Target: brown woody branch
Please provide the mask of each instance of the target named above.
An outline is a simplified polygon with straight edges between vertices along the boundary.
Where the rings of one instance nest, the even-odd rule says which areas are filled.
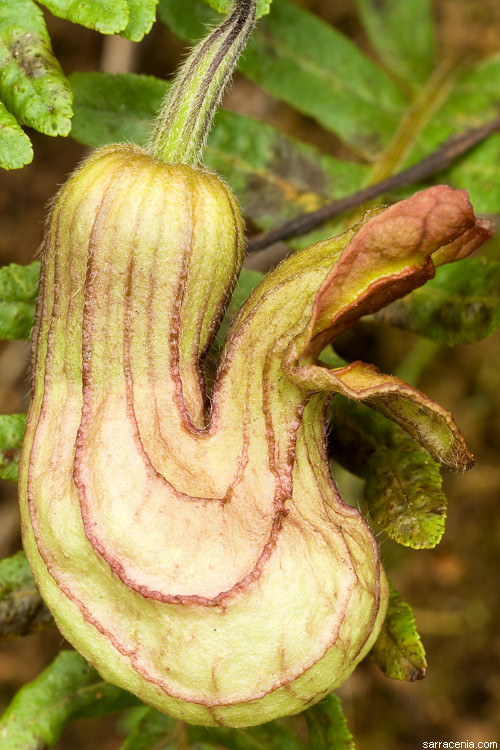
[[[416,164],[390,177],[322,207],[316,211],[301,215],[272,230],[260,233],[249,239],[246,250],[252,253],[267,247],[275,242],[304,234],[345,211],[355,208],[388,192],[427,178],[448,168],[453,161],[477,145],[495,132],[500,131],[500,115],[491,121],[481,126],[467,130],[462,134],[451,138],[435,151]]]

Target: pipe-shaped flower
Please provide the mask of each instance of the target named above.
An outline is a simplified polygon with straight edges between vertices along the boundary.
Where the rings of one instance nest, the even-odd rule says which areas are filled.
[[[358,512],[342,502],[330,477],[325,447],[324,407],[333,392],[366,402],[399,422],[446,464],[464,469],[472,460],[448,412],[397,379],[359,362],[330,372],[316,360],[323,346],[365,313],[371,313],[433,276],[433,258],[451,260],[476,247],[490,234],[489,224],[476,221],[464,192],[435,187],[393,206],[337,238],[316,244],[286,261],[257,287],[242,308],[226,339],[211,400],[207,397],[202,365],[237,275],[244,247],[240,211],[229,189],[213,174],[184,165],[168,165],[133,147],[117,145],[97,152],[72,176],[55,201],[46,234],[33,357],[33,394],[20,470],[20,489],[25,548],[41,591],[63,634],[108,680],[135,693],[147,703],[192,723],[246,726],[302,710],[340,684],[374,644],[385,614],[388,588],[373,535]]]

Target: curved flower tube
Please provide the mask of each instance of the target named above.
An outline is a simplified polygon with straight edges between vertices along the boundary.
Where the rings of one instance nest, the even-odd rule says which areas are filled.
[[[433,276],[433,256],[450,260],[480,244],[490,233],[489,223],[476,221],[464,192],[445,187],[432,188],[371,217],[365,224],[294,255],[263,280],[243,306],[227,336],[211,401],[207,397],[202,365],[238,273],[244,245],[240,211],[229,189],[213,174],[184,165],[168,165],[129,145],[98,150],[72,177],[56,199],[46,234],[34,344],[32,400],[20,468],[20,494],[25,548],[38,585],[64,636],[110,681],[133,692],[150,705],[192,723],[246,726],[302,710],[341,684],[374,643],[385,615],[388,592],[374,537],[360,514],[342,501],[330,477],[325,446],[324,407],[332,393],[342,392],[392,416],[446,464],[464,469],[472,460],[450,415],[427,398],[399,380],[360,363],[330,371],[317,364],[321,348],[362,315],[374,311]]]

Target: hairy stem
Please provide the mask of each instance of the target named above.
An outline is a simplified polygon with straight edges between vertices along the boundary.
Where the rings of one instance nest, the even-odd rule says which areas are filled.
[[[202,41],[192,51],[177,76],[159,111],[149,146],[151,155],[168,163],[182,163],[193,165],[198,163],[219,102],[253,27],[256,9],[256,0],[235,0],[231,14]]]

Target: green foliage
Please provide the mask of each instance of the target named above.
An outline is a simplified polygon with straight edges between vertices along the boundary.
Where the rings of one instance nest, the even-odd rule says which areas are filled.
[[[126,692],[103,681],[76,651],[62,651],[51,665],[41,673],[39,677],[21,689],[0,719],[0,736],[2,740],[2,750],[36,750],[51,747],[57,742],[66,725],[74,719],[108,714],[138,704],[138,699]]]
[[[49,36],[40,9],[30,0],[11,0],[0,5],[0,96],[6,109],[22,124],[31,126],[48,135],[68,135],[70,128],[72,95],[69,84],[53,54]],[[0,150],[1,165],[7,168],[17,167],[31,160],[32,154],[26,139],[5,114],[2,118],[10,131],[8,140],[2,143]]]
[[[96,30],[104,34],[119,34],[133,41],[140,41],[146,33],[150,30],[155,18],[156,7],[158,0],[88,0],[84,3],[76,3],[71,0],[40,0],[54,15]]]
[[[426,450],[419,445],[403,430],[394,423],[366,407],[336,396],[329,409],[330,443],[334,459],[351,472],[366,480],[364,491],[370,514],[377,525],[398,543],[417,549],[434,547],[443,536],[446,513],[446,499],[441,487],[442,482],[438,465]]]
[[[71,84],[75,93],[75,113],[72,130],[72,137],[79,142],[96,147],[125,140],[144,146],[149,136],[152,121],[168,88],[168,83],[151,76],[138,75],[130,73],[116,75],[95,72],[91,73],[76,73],[71,76]]]
[[[0,166],[6,169],[17,169],[32,161],[33,156],[33,152],[30,140],[19,126],[15,117],[9,113],[9,112],[0,100],[0,131],[2,135],[0,142]]]
[[[355,750],[354,740],[348,728],[346,719],[343,712],[339,698],[331,693],[322,701],[304,713],[308,725],[309,737],[308,747],[312,750]]]
[[[498,112],[497,102],[500,86],[499,82],[500,72],[500,56],[496,55],[482,61],[473,69],[452,71],[443,78],[444,100],[435,112],[430,112],[421,134],[415,145],[415,153],[419,158],[423,153],[436,147],[451,135],[472,126],[476,126],[497,116]],[[467,162],[472,155],[468,155],[464,161]]]
[[[147,709],[139,722],[127,738],[120,750],[176,750],[179,737],[179,722],[153,709]]]
[[[500,204],[500,181],[498,177],[498,165],[500,161],[500,134],[495,134],[475,148],[466,158],[459,161],[448,171],[448,178],[451,183],[467,189],[472,199],[479,196],[481,209],[484,213],[496,213]]]
[[[438,268],[435,278],[406,297],[399,300],[377,314],[377,318],[418,334],[437,343],[449,346],[474,343],[495,333],[500,326],[500,262],[494,261],[488,262],[480,258],[472,258]]]
[[[0,268],[0,339],[29,339],[34,319],[40,269],[39,262],[34,262],[26,266],[14,264]]]
[[[18,477],[18,464],[24,433],[26,416],[23,414],[12,414],[10,415],[0,415],[0,478],[16,482]]]
[[[438,466],[424,450],[411,443],[412,439],[403,434],[399,434],[389,441],[385,451],[381,451],[368,463],[372,472],[365,486],[365,495],[371,516],[376,524],[398,543],[417,549],[435,547],[439,542],[444,532],[446,513],[446,499],[442,489],[442,482]]]
[[[398,0],[386,0],[382,3],[378,0],[356,0],[363,23],[373,47],[394,76],[416,90],[427,81],[433,71],[435,59],[435,38],[434,25],[431,13],[431,5],[429,0],[407,0],[403,3]]]
[[[104,34],[118,33],[127,26],[129,18],[129,6],[127,0],[89,0],[84,3],[75,3],[70,0],[42,0],[44,6],[52,13],[57,16],[96,30]]]
[[[318,150],[284,134],[272,126],[254,119],[229,112],[220,112],[207,145],[206,160],[209,166],[224,176],[230,184],[241,203],[247,216],[260,228],[269,229],[300,214],[317,209],[333,200],[353,193],[367,175],[367,168],[362,164],[346,162],[322,153]],[[298,244],[302,248],[307,241],[303,237]],[[323,227],[322,232],[333,233],[332,229]]]
[[[210,27],[217,23],[218,15],[208,6],[213,5],[206,0],[196,0],[190,3],[188,8],[183,3],[178,0],[159,0],[158,10],[160,19],[171,28],[172,31],[181,39],[193,41],[202,38],[208,25]],[[276,6],[276,2],[273,9],[273,13]],[[215,4],[219,0],[214,0]]]
[[[20,551],[11,558],[7,558],[0,562],[0,642],[6,641],[53,626],[53,620],[52,616],[44,604],[38,592],[24,552]]]
[[[425,656],[425,652],[416,629],[414,614],[410,606],[390,584],[390,596],[388,609],[382,629],[369,655],[387,677],[400,680],[412,681],[424,679],[427,666]]]
[[[253,42],[249,47],[240,67],[253,80],[274,96],[313,118],[326,128],[336,133],[358,153],[370,159],[387,147],[404,111],[404,97],[388,75],[361,52],[350,40],[315,16],[283,0],[275,3],[272,15],[262,21]]]
[[[120,31],[120,35],[132,41],[137,42],[141,40],[150,30],[155,20],[158,0],[128,0],[129,14],[128,22],[124,29]],[[100,2],[99,6],[103,5]]]
[[[239,277],[230,302],[230,308],[236,313],[253,290],[262,279],[264,275],[262,272],[243,269]]]

